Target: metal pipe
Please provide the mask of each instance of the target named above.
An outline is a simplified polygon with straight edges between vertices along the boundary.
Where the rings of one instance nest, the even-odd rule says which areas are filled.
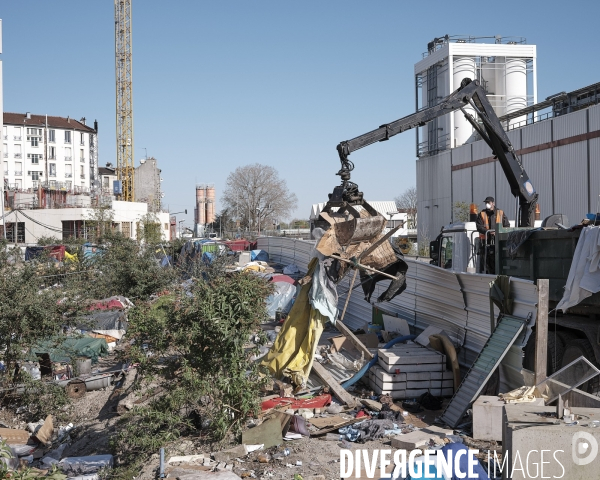
[[[165,474],[164,469],[165,471],[164,458],[164,448],[160,448],[160,455],[159,474],[159,478],[165,478]]]

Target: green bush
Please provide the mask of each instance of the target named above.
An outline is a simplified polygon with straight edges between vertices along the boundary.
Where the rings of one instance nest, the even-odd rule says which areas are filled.
[[[134,409],[124,420],[125,425],[115,438],[113,446],[122,461],[131,462],[144,454],[153,453],[169,440],[185,434],[201,434],[212,441],[218,441],[226,437],[228,433],[238,434],[247,416],[258,413],[262,380],[257,365],[250,360],[257,348],[248,348],[249,339],[260,329],[260,324],[267,319],[265,298],[271,293],[272,287],[260,277],[247,273],[228,273],[217,263],[203,269],[202,278],[193,280],[188,293],[182,289],[151,304],[138,305],[130,313],[128,335],[136,341],[126,353],[130,360],[139,363],[139,381],[151,378],[162,378],[166,393],[146,408]],[[256,343],[264,341],[262,336]]]

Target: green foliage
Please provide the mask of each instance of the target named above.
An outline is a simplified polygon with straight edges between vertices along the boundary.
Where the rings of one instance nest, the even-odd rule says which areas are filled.
[[[52,236],[42,236],[37,239],[37,243],[39,246],[56,245],[61,245],[63,242],[56,237]]]
[[[188,292],[179,290],[150,304],[139,305],[130,312],[128,334],[136,340],[126,354],[131,361],[139,363],[139,381],[154,377],[160,373],[166,393],[146,408],[135,409],[124,418],[125,426],[114,439],[113,446],[125,462],[133,461],[141,455],[155,452],[157,448],[180,435],[201,433],[216,441],[223,439],[228,433],[238,433],[248,415],[258,413],[261,382],[257,364],[249,360],[256,349],[247,347],[249,340],[267,317],[265,300],[273,288],[260,277],[247,273],[225,273],[222,264],[215,262],[211,266],[202,268],[202,279],[194,280]],[[264,341],[262,335],[258,342]],[[149,349],[153,355],[147,355]]]
[[[137,236],[138,240],[151,245],[155,245],[161,243],[162,239],[162,235],[161,232],[162,226],[158,217],[153,213],[148,213],[143,216],[138,224],[138,229]]]
[[[94,279],[86,284],[88,298],[104,298],[114,295],[121,295],[134,299],[146,299],[151,295],[161,291],[170,285],[175,280],[175,273],[173,269],[162,269],[156,259],[157,253],[163,253],[148,245],[142,246],[135,241],[125,237],[118,233],[105,235],[102,253],[95,256],[91,266],[96,272]]]
[[[49,415],[53,415],[59,422],[67,421],[68,409],[70,404],[70,400],[64,387],[48,382],[37,380],[33,380],[29,375],[24,374],[24,389],[19,401],[20,405],[27,407],[25,417],[27,421],[36,421]]]
[[[49,338],[61,332],[64,327],[76,324],[80,305],[75,300],[80,292],[77,287],[67,288],[60,288],[54,285],[57,281],[53,264],[46,262],[44,257],[32,262],[21,262],[17,260],[20,256],[20,252],[0,247],[0,354],[9,371],[13,371],[17,361],[22,359],[30,346],[41,339]]]
[[[86,217],[86,230],[89,241],[99,243],[97,242],[102,242],[107,235],[111,235],[113,231],[113,227],[114,211],[111,205],[99,205],[91,209],[91,213]]]
[[[459,222],[468,222],[470,217],[470,206],[467,202],[458,201],[454,203],[454,221]]]

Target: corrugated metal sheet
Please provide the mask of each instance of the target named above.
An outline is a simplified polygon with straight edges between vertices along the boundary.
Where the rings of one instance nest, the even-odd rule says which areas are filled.
[[[588,211],[588,201],[589,199],[587,191],[588,180],[587,163],[587,146],[585,141],[554,148],[554,193],[555,203],[554,208],[556,213],[561,213],[566,214],[571,225],[578,224],[585,216]],[[597,178],[593,180],[597,183]]]
[[[600,130],[600,105],[596,105],[588,109],[589,121],[589,132]]]
[[[553,211],[552,194],[553,190],[552,183],[552,154],[551,149],[522,155],[522,161],[525,169],[528,174],[533,185],[536,190],[540,194],[538,201],[541,211],[541,218],[544,218],[554,213]]]
[[[522,148],[526,148],[534,145],[538,145],[552,141],[551,133],[552,134],[552,120],[548,120],[535,124],[529,125],[522,129]]]
[[[451,150],[452,160],[452,165],[458,165],[471,162],[472,159],[471,154],[471,144],[467,144],[453,149]]]
[[[590,175],[590,179],[596,179],[590,182],[590,204],[593,212],[600,212],[600,208],[599,204],[600,200],[600,182],[597,180],[600,179],[600,138],[598,138],[589,140]],[[598,109],[599,121],[600,123],[600,109]]]
[[[458,170],[452,172],[452,198],[454,203],[462,201],[468,204],[472,203],[472,189],[471,168],[464,169]]]
[[[490,275],[456,274],[416,259],[406,257],[409,268],[407,274],[407,289],[389,302],[373,304],[375,308],[404,319],[419,332],[431,324],[445,331],[457,347],[459,362],[463,368],[469,368],[487,341],[491,331],[489,312],[489,284],[495,277]],[[301,269],[305,269],[314,242],[278,237],[261,237],[257,246],[268,251],[272,260],[283,263],[291,257]],[[530,281],[512,278],[511,287],[515,301],[513,315],[523,318],[532,317],[528,330],[534,325],[537,312],[537,287]],[[372,305],[365,301],[361,286],[357,282],[350,298],[344,321],[352,329],[362,328],[372,320]],[[517,350],[515,355],[508,356],[504,362],[508,367],[506,376],[501,378],[502,384],[515,388],[520,385],[515,376],[522,368],[521,355]],[[350,273],[338,285],[340,315],[345,303],[352,274]],[[389,281],[377,283],[372,298],[373,302],[388,287]],[[524,335],[519,345],[523,346],[526,340]]]
[[[443,422],[452,427],[457,427],[469,406],[477,397],[496,368],[500,363],[525,325],[523,319],[510,316],[503,316],[478,357],[470,369],[441,416]]]
[[[553,140],[558,140],[582,134],[587,132],[587,108],[564,116],[555,117],[552,121],[553,129]]]
[[[473,167],[473,201],[479,206],[488,195],[494,196],[495,190],[495,165],[491,162],[486,164]]]
[[[504,211],[509,219],[515,219],[515,198],[510,191],[510,187],[499,162],[494,162],[494,166],[496,170],[496,179],[495,194],[496,206]]]
[[[482,140],[472,143],[472,157],[473,161],[479,160],[485,158],[492,157],[492,151],[490,147]]]
[[[506,132],[509,139],[515,150],[517,150],[521,149],[521,129],[519,128],[520,129],[515,129],[511,130],[508,132]]]

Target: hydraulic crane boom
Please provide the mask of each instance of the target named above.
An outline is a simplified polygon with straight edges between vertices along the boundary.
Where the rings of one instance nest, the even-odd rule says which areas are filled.
[[[334,200],[342,199],[351,204],[361,204],[363,200],[356,184],[350,181],[350,173],[355,166],[347,157],[353,152],[374,143],[387,140],[393,136],[416,127],[423,126],[433,119],[458,110],[462,111],[467,119],[490,147],[501,165],[513,195],[519,199],[520,210],[517,225],[521,227],[530,227],[534,225],[535,208],[538,196],[525,170],[489,101],[478,81],[465,78],[461,83],[461,87],[438,104],[379,127],[372,131],[338,144],[337,148],[342,166],[338,174],[342,179],[342,185],[336,188],[329,199]],[[463,109],[469,105],[474,109],[482,124],[477,123],[474,117]]]

